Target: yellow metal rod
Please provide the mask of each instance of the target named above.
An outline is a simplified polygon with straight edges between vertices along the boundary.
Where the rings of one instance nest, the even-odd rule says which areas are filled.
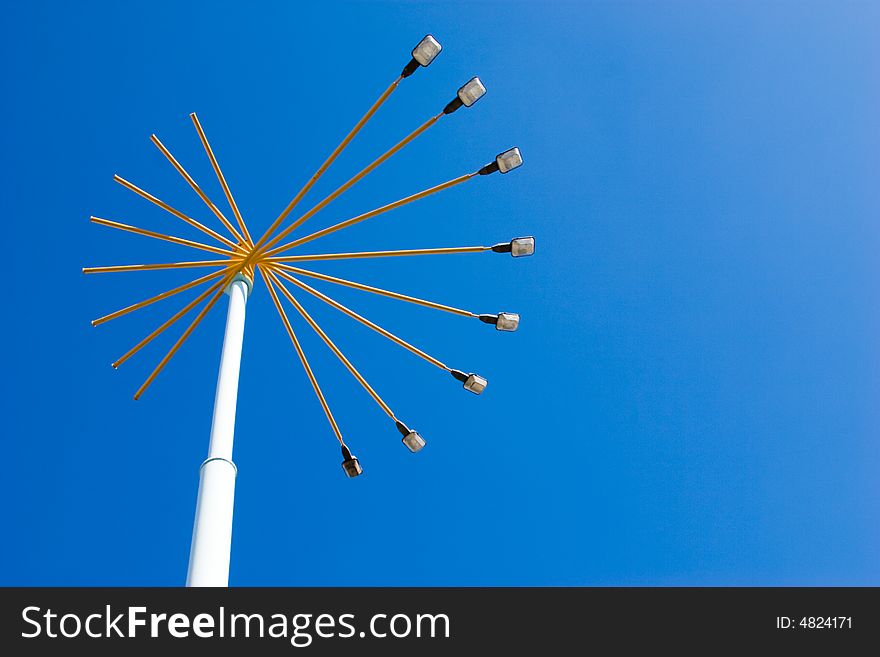
[[[345,228],[423,198],[467,181],[474,177],[478,173],[470,173],[417,193],[389,204],[321,230],[268,251],[264,255],[269,257]]]
[[[274,245],[346,191],[425,131],[440,119],[445,114],[441,113],[432,117],[365,168],[341,186],[303,215],[262,247],[262,251],[267,251]]]
[[[108,273],[134,271],[163,270],[168,269],[189,268],[212,267],[225,267],[231,263],[237,263],[241,261],[234,259],[227,259],[223,260],[195,261],[186,262],[151,264],[141,264],[82,268],[84,274]]]
[[[445,364],[386,330],[324,294],[305,284],[286,272],[277,269],[278,275],[344,313],[399,345],[434,365],[446,371],[452,371]]]
[[[213,285],[187,304],[181,309],[116,361],[112,363],[112,368],[117,368],[141,349],[163,332],[213,292],[218,291],[222,292],[225,285],[231,279],[234,274],[227,273],[225,277]]]
[[[269,269],[268,274],[272,280],[301,315],[334,353],[350,372],[392,420],[397,421],[395,414],[351,363],[303,307]]]
[[[318,279],[367,292],[427,307],[462,316],[475,318],[479,315],[468,311],[406,295],[359,283],[279,263],[273,266],[295,274]]]
[[[225,270],[220,270],[196,279],[178,287],[155,296],[151,298],[137,303],[92,321],[92,326],[97,326],[111,320],[182,292],[219,277],[225,273]]]
[[[338,145],[321,166],[276,219],[255,245],[254,249],[259,249],[290,213],[295,208],[305,195],[324,173],[367,122],[397,87],[403,78],[399,76],[383,93],[352,129],[342,142]]]
[[[195,318],[176,342],[133,396],[136,401],[143,393],[164,368],[176,352],[198,325],[224,292],[224,287],[220,288]],[[226,278],[220,282],[221,285],[226,282]]]
[[[248,231],[242,216],[220,167],[197,116],[193,111],[190,115],[190,117],[198,133],[199,137],[226,196],[227,200],[231,207],[243,236],[248,245],[253,245],[252,239]]]
[[[143,229],[122,223],[91,216],[89,220],[93,223],[157,239],[222,255],[234,256],[234,252],[190,240]]]
[[[262,268],[258,268],[265,281],[273,302],[281,318],[287,332],[294,346],[311,384],[339,443],[343,445],[343,438],[335,419],[297,338],[283,309],[271,281]]]
[[[128,181],[117,175],[114,175],[114,180],[128,189],[163,209],[197,229],[225,244],[231,248],[241,250],[236,243],[223,236],[194,219],[191,218]]]
[[[400,250],[373,251],[325,254],[280,256],[267,258],[263,262],[270,264],[286,262],[302,262],[367,258],[432,255],[475,253],[491,250],[490,246],[474,246],[472,247],[459,247],[428,249]]]
[[[245,243],[244,239],[231,223],[201,189],[194,180],[179,163],[157,137],[154,133],[150,139],[203,201],[239,243]]]

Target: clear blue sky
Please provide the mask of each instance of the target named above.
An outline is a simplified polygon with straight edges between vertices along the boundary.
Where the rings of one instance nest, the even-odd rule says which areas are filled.
[[[446,103],[465,80],[478,73],[490,91],[478,104],[445,120],[312,221],[316,229],[469,171],[511,145],[521,146],[526,166],[510,175],[483,178],[315,243],[313,252],[484,244],[535,233],[539,252],[530,260],[484,255],[315,265],[317,269],[482,312],[519,311],[521,331],[505,335],[477,322],[317,283],[324,290],[459,368],[484,373],[491,383],[482,398],[467,394],[449,377],[311,298],[303,301],[401,417],[428,438],[425,451],[410,455],[391,424],[304,323],[295,323],[365,476],[345,479],[337,446],[262,285],[249,301],[234,458],[239,466],[231,575],[233,585],[880,584],[878,272],[880,189],[880,9],[867,3],[311,3],[152,3],[8,4],[3,15],[2,204],[8,280],[4,290],[2,406],[5,458],[0,484],[0,584],[179,585],[185,576],[200,461],[205,457],[225,310],[217,307],[139,403],[131,396],[182,330],[176,327],[115,372],[108,365],[183,304],[179,298],[93,329],[89,320],[187,280],[187,273],[82,276],[81,266],[190,259],[190,250],[88,224],[91,214],[197,239],[201,235],[111,181],[117,172],[208,223],[213,218],[147,139],[155,131],[219,204],[223,197],[187,115],[197,111],[253,230],[264,228],[405,64],[411,47],[429,30],[445,45],[436,63],[407,80],[308,198],[315,202]]]

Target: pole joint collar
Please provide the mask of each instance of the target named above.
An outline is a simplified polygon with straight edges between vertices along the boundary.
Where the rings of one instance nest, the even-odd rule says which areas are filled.
[[[243,281],[246,285],[247,289],[246,298],[250,296],[253,286],[253,281],[250,277],[243,273],[239,271],[232,279],[226,288],[224,292],[228,295],[230,292],[232,285],[238,281]]]
[[[205,460],[201,465],[199,470],[201,471],[208,463],[216,461],[221,461],[226,463],[230,465],[233,469],[235,476],[237,476],[237,467],[231,460],[221,457],[210,457]]]

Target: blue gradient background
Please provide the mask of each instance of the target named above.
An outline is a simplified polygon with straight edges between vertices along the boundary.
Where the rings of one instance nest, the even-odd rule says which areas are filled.
[[[199,466],[206,452],[225,308],[214,310],[139,403],[130,397],[183,328],[175,327],[114,373],[108,364],[183,304],[179,298],[93,329],[88,320],[188,280],[187,272],[84,277],[81,266],[190,259],[190,250],[88,224],[90,213],[200,240],[200,234],[112,182],[116,172],[208,223],[213,218],[147,139],[154,131],[219,204],[224,199],[186,114],[197,111],[253,232],[263,230],[408,60],[413,43],[430,30],[445,46],[436,63],[407,80],[307,199],[308,207],[445,104],[464,81],[478,73],[490,91],[478,105],[449,117],[308,224],[316,229],[474,169],[508,146],[520,145],[527,164],[511,175],[486,177],[315,243],[311,252],[484,244],[535,233],[537,256],[522,261],[491,254],[314,265],[316,269],[483,312],[518,311],[524,316],[520,332],[502,335],[477,322],[322,284],[316,285],[458,368],[485,373],[491,384],[482,398],[467,394],[447,376],[309,297],[303,301],[398,413],[430,441],[424,452],[411,456],[386,418],[298,317],[295,324],[366,476],[349,482],[339,468],[339,451],[263,286],[250,298],[236,436],[237,488],[231,583],[235,585],[389,585],[880,584],[878,272],[880,189],[880,10],[875,3],[392,3],[137,3],[6,3],[3,11],[2,204],[5,261],[2,396],[4,464],[0,485],[0,585],[180,585],[185,578]]]

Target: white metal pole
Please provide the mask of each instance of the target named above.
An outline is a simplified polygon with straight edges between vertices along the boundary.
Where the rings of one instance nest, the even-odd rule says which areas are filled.
[[[226,289],[229,300],[227,320],[221,356],[208,454],[200,469],[200,478],[187,579],[187,587],[228,587],[235,481],[237,469],[232,460],[235,417],[246,303],[253,282],[239,273]]]

